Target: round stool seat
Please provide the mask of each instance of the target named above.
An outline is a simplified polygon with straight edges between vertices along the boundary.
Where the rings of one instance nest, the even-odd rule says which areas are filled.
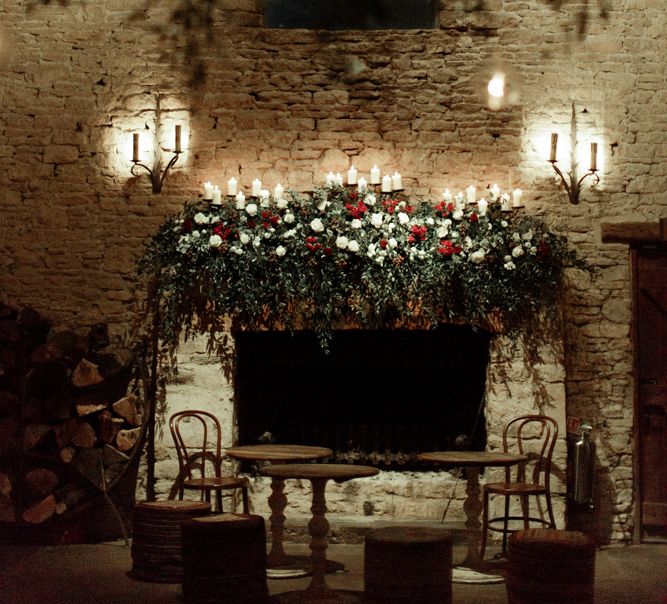
[[[368,534],[365,541],[364,562],[365,596],[369,602],[409,602],[417,604],[451,603],[452,593],[452,534],[447,530],[422,527],[398,527],[376,529]]]
[[[181,524],[181,541],[183,561],[183,597],[187,603],[236,602],[265,602],[269,596],[266,575],[266,531],[263,517],[250,514],[223,513],[199,518],[191,518]]]
[[[506,584],[509,604],[525,604],[537,602],[552,604],[559,602],[566,602],[574,604],[593,604],[594,598],[595,543],[592,538],[580,532],[551,529],[528,529],[517,531],[511,535],[508,542]]]
[[[132,536],[131,555],[133,563],[129,576],[136,579],[155,582],[178,583],[182,580],[181,534],[180,523],[194,516],[201,516],[210,512],[211,507],[209,503],[194,501],[157,501],[135,503],[132,516]]]

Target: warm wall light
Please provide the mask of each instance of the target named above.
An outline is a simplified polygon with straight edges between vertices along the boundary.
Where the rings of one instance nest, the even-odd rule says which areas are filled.
[[[552,166],[557,175],[559,176],[568,195],[571,204],[577,205],[580,200],[581,187],[585,179],[591,175],[593,178],[593,186],[597,185],[600,180],[598,175],[597,160],[597,143],[591,143],[590,165],[588,170],[580,177],[578,176],[577,134],[575,106],[573,102],[572,107],[571,125],[570,170],[566,172],[561,171],[557,164],[558,161],[557,156],[558,134],[553,132],[551,136],[550,153],[548,161]]]
[[[133,152],[131,173],[135,176],[139,176],[138,168],[142,168],[148,173],[152,186],[152,192],[155,194],[160,193],[162,186],[170,168],[178,161],[179,156],[182,152],[181,131],[181,125],[175,125],[175,138],[174,143],[173,156],[163,170],[161,167],[161,160],[157,155],[152,169],[140,161],[140,142],[139,133],[133,133]]]

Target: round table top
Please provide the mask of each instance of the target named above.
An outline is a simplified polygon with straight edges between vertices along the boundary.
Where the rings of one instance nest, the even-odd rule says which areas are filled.
[[[425,452],[418,455],[418,459],[431,462],[437,462],[461,466],[510,466],[519,463],[528,459],[526,455],[507,453],[500,451],[496,452],[490,451],[436,451],[434,452]]]
[[[283,444],[260,444],[256,445],[248,445],[232,447],[226,449],[226,455],[240,460],[251,461],[284,462],[306,461],[320,459],[331,456],[333,452],[330,448],[315,446]]]
[[[274,478],[285,479],[332,479],[337,482],[342,482],[351,479],[378,475],[379,471],[376,467],[350,464],[317,464],[283,464],[271,465],[261,469],[261,473]]]

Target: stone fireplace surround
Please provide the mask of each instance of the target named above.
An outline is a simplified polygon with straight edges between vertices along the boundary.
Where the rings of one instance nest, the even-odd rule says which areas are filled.
[[[554,508],[558,528],[565,528],[566,463],[565,416],[565,372],[562,359],[560,340],[546,343],[540,353],[540,362],[526,360],[521,347],[516,347],[503,335],[493,334],[490,341],[486,381],[485,424],[488,450],[501,449],[502,426],[512,417],[525,413],[544,412],[558,420],[560,432],[554,458],[552,487]],[[445,522],[462,523],[465,519],[462,503],[465,496],[465,480],[456,480],[455,471],[381,471],[376,477],[339,484],[332,483],[327,491],[328,518],[334,533],[347,524],[358,526],[371,526],[377,522],[406,521],[441,521],[448,499],[452,497]],[[189,408],[212,410],[221,420],[223,425],[223,446],[238,444],[238,411],[235,405],[233,382],[224,378],[219,359],[208,354],[206,338],[200,337],[181,342],[177,354],[177,372],[167,387],[165,422],[172,413]],[[168,430],[161,430],[156,441],[156,491],[158,498],[166,496],[177,473],[176,455]],[[287,526],[305,524],[310,517],[310,488],[307,481],[288,481],[286,488],[288,503],[286,510]],[[267,501],[270,494],[270,480],[257,475],[251,469],[251,510],[268,518],[270,511]],[[487,469],[481,477],[482,482],[500,479],[503,469]],[[230,510],[230,501],[224,505]]]

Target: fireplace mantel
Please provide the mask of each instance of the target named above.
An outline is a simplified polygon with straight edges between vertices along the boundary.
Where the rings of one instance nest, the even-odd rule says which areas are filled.
[[[663,243],[667,242],[667,217],[663,217],[658,222],[637,222],[601,223],[601,238],[603,243],[647,244],[648,243]]]

